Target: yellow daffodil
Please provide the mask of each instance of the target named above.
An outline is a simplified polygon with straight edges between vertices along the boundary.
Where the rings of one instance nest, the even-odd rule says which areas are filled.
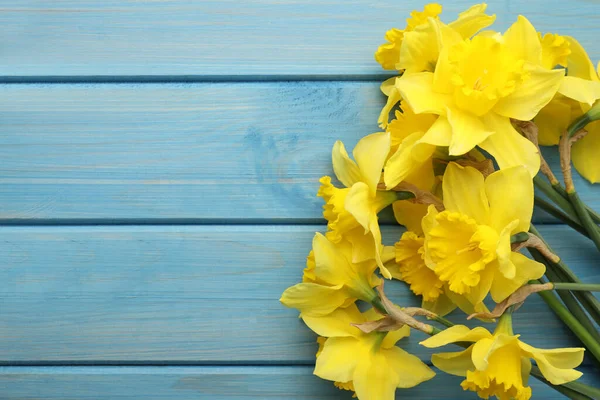
[[[501,302],[518,288],[530,280],[540,278],[545,271],[545,266],[511,250],[510,237],[514,234],[528,231],[533,208],[533,185],[530,175],[524,167],[518,166],[494,172],[485,179],[479,171],[471,167],[463,167],[455,163],[449,163],[443,178],[443,202],[446,210],[439,212],[432,205],[422,223],[425,238],[424,245],[424,258],[428,267],[434,270],[439,279],[448,283],[449,292],[464,296],[472,305],[479,306],[490,291],[494,301]]]
[[[396,193],[378,190],[383,167],[390,149],[390,134],[383,132],[369,135],[361,139],[354,148],[353,153],[356,162],[349,157],[342,142],[336,142],[333,148],[332,155],[334,172],[338,179],[347,188],[341,189],[332,186],[330,177],[322,177],[318,195],[325,199],[324,216],[328,222],[328,227],[331,232],[328,236],[335,244],[345,238],[353,244],[353,262],[362,262],[374,258],[379,266],[383,275],[388,278],[390,277],[381,260],[382,243],[377,214],[384,208],[393,203],[397,198]]]
[[[409,335],[409,327],[405,326],[399,330],[391,332],[374,332],[367,334],[351,325],[375,320],[382,317],[371,310],[361,314],[356,305],[337,310],[327,316],[315,317],[302,315],[304,322],[319,335],[327,338],[317,358],[314,374],[324,379],[336,382],[338,387],[355,391],[360,400],[394,400],[396,388],[411,388],[431,378],[436,374],[416,357],[397,347],[395,342]]]
[[[393,70],[405,70],[409,72],[434,71],[439,53],[439,36],[435,37],[430,30],[429,21],[439,21],[439,15],[442,11],[442,6],[436,3],[430,3],[425,6],[423,12],[414,11],[410,14],[412,18],[407,19],[406,27],[402,30],[394,28],[386,32],[385,39],[389,42],[380,46],[375,54],[375,59],[381,64],[384,69]],[[495,15],[485,15],[487,4],[483,3],[474,6],[459,14],[459,18],[447,25],[464,38],[469,38],[480,30],[492,24],[495,20]],[[408,42],[408,47],[404,44]]]
[[[543,52],[548,60],[544,66],[551,69],[553,64],[567,67],[567,73],[559,89],[559,93],[541,110],[534,120],[539,129],[539,145],[558,145],[560,138],[572,121],[587,112],[600,97],[600,78],[584,48],[572,37],[547,34],[541,39]],[[572,151],[572,159],[575,167],[584,177],[592,183],[600,182],[600,162],[597,155],[600,151],[600,124],[592,123],[587,126],[588,135],[574,144]]]
[[[391,155],[384,166],[384,182],[387,188],[391,189],[401,182],[406,181],[412,183],[425,190],[430,190],[434,182],[433,166],[431,160],[437,146],[428,143],[428,138],[424,137],[438,117],[431,114],[415,114],[408,105],[402,104],[402,112],[397,111],[395,119],[388,125],[387,129],[391,137]]]
[[[326,315],[341,307],[346,307],[358,299],[370,302],[377,296],[373,288],[379,284],[380,280],[374,273],[377,267],[373,260],[361,263],[352,263],[352,245],[345,240],[335,244],[318,232],[313,239],[313,249],[307,260],[307,267],[304,272],[303,282],[295,285],[285,290],[280,300],[285,306],[298,309],[302,315]]]
[[[424,250],[423,246],[424,242],[424,238],[419,236],[414,232],[406,231],[395,245],[396,253],[396,262],[398,267],[390,270],[394,278],[401,280],[409,284],[411,291],[417,295],[422,296],[424,301],[428,302],[435,301],[443,292],[443,288],[444,282],[437,277],[434,271],[426,266],[423,257]]]
[[[381,64],[384,69],[392,70],[397,69],[397,64],[400,58],[400,50],[405,33],[426,22],[428,17],[439,18],[438,16],[442,11],[442,6],[436,3],[430,3],[425,6],[422,12],[416,11],[411,12],[410,17],[406,20],[407,23],[405,29],[399,29],[393,28],[387,31],[385,37],[388,43],[381,45],[375,53],[375,59]]]
[[[415,113],[432,113],[440,116],[427,135],[431,137],[431,145],[448,146],[450,155],[461,155],[478,146],[492,155],[502,169],[520,164],[526,167],[532,176],[538,172],[540,162],[537,147],[523,137],[513,128],[510,119],[530,120],[554,97],[564,77],[564,69],[550,70],[543,67],[541,45],[537,32],[525,17],[519,16],[518,20],[503,34],[480,34],[471,39],[462,40],[456,35],[448,34],[434,72],[422,72],[404,75],[396,80],[396,88]]]
[[[384,69],[393,69],[402,70],[404,74],[427,71],[434,72],[442,48],[449,41],[469,38],[482,29],[492,24],[495,20],[495,15],[485,15],[487,4],[483,3],[474,6],[459,14],[459,18],[448,25],[443,24],[438,17],[442,7],[437,4],[430,4],[426,6],[423,12],[413,12],[405,30],[391,29],[386,35],[386,39],[391,43],[382,45],[375,54],[376,60],[381,63]],[[392,107],[400,101],[400,94],[395,86],[395,78],[390,78],[381,85],[381,90],[388,98],[386,105],[382,111],[378,121],[382,128],[386,127]]]
[[[458,307],[468,314],[488,311],[484,303],[471,304],[469,295],[460,295],[450,291],[448,282],[440,280],[433,270],[426,265],[424,258],[424,238],[409,230],[403,234],[400,241],[395,244],[395,263],[386,264],[393,278],[406,282],[414,294],[422,296],[422,308],[429,310],[440,316],[446,315]]]
[[[486,399],[493,395],[502,400],[527,400],[531,398],[531,388],[527,386],[531,368],[531,359],[535,360],[545,378],[554,385],[560,385],[577,379],[583,374],[573,369],[582,363],[584,348],[566,348],[546,350],[535,348],[519,340],[519,335],[514,335],[509,313],[501,317],[494,334],[481,327],[471,329],[462,325],[457,325],[447,329],[422,342],[423,347],[436,348],[450,343],[463,342],[474,342],[465,351],[435,354],[431,357],[433,364],[442,371],[454,375],[465,377],[461,385],[463,389],[476,392],[480,397]]]

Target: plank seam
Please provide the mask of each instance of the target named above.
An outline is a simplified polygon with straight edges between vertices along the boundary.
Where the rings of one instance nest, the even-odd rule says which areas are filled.
[[[97,219],[46,219],[42,220],[12,219],[0,220],[0,227],[19,227],[76,226],[86,227],[101,226],[248,226],[253,225],[264,226],[268,225],[279,226],[287,225],[302,226],[313,226],[326,227],[327,221],[323,219],[301,219],[297,220],[291,219],[216,219],[212,220],[191,218],[189,219],[131,219],[125,220]],[[546,225],[550,226],[559,225],[568,226],[558,221],[533,221],[537,226]],[[391,221],[380,221],[379,226],[401,226]]]
[[[125,75],[97,76],[93,75],[87,76],[0,76],[0,84],[120,84],[139,84],[150,83],[154,84],[161,83],[167,84],[174,83],[245,83],[266,82],[270,83],[287,82],[369,82],[380,83],[387,79],[398,75],[382,73],[383,74],[372,74],[358,75],[354,74],[344,75],[333,75],[329,74],[319,75],[240,75],[236,76],[204,75],[143,75],[131,76]]]

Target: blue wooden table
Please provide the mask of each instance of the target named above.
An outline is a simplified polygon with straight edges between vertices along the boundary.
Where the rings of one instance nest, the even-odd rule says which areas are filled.
[[[320,175],[331,174],[330,153],[333,142],[341,138],[350,149],[363,135],[377,131],[376,120],[384,99],[377,88],[386,75],[372,57],[387,28],[401,25],[411,10],[422,7],[423,1],[305,0],[301,2],[264,0],[234,1],[0,0],[0,399],[349,399],[350,395],[311,375],[316,349],[315,337],[291,311],[277,302],[282,290],[299,280],[314,231],[324,231],[320,199],[315,197]],[[506,28],[522,12],[541,30],[574,35],[597,61],[600,57],[600,3],[596,1],[489,1],[500,29]],[[598,254],[590,243],[543,213],[535,213],[535,223],[559,253],[585,282],[600,282]],[[578,342],[538,297],[533,297],[515,316],[515,328],[529,344],[541,347],[579,346]],[[459,388],[460,379],[440,374],[431,382],[401,393],[419,399],[474,399]],[[586,201],[600,210],[600,189],[577,179],[576,184]],[[399,281],[386,287],[398,304],[418,304]],[[407,341],[406,348],[426,361],[432,352],[417,345],[421,337],[417,332]],[[588,359],[582,368],[585,382],[600,385],[600,373]],[[559,394],[532,380],[535,399],[561,399]],[[444,4],[446,15],[454,16],[472,3],[456,0]],[[384,216],[384,235],[391,241],[402,232]],[[548,157],[557,165],[553,148]],[[458,313],[450,319],[464,321]]]

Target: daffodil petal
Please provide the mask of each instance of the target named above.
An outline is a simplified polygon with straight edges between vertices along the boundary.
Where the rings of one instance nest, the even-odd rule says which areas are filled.
[[[395,218],[398,223],[404,226],[409,230],[418,234],[422,233],[421,224],[422,218],[427,214],[427,205],[414,203],[406,200],[402,200],[392,203]]]
[[[397,78],[398,77],[394,77],[386,79],[380,86],[380,88],[381,92],[387,96],[391,96],[390,95],[392,91],[395,87],[395,82]]]
[[[588,80],[598,81],[599,79],[597,72],[587,53],[581,44],[574,38],[569,36],[565,36],[570,45],[569,47],[571,51],[568,57],[567,63],[568,67],[568,75]]]
[[[493,24],[496,18],[496,15],[490,15],[484,14],[488,4],[483,3],[481,4],[477,4],[471,7],[467,10],[459,14],[459,18],[449,24],[449,27],[461,35],[462,38],[467,39],[474,35],[482,29],[487,27]]]
[[[468,112],[463,111],[457,108],[447,108],[447,114],[448,120],[452,128],[452,135],[449,150],[449,155],[463,155],[472,149],[483,141],[495,132],[488,129],[480,118]]]
[[[502,273],[498,271],[495,276],[490,291],[492,298],[497,304],[504,300],[516,290],[528,282],[529,280],[538,279],[545,273],[545,266],[542,264],[528,258],[522,254],[514,252],[512,252],[510,258],[515,267],[515,277],[512,279],[507,279]]]
[[[345,148],[344,144],[340,141],[336,141],[333,147],[332,154],[332,160],[334,172],[340,182],[347,187],[351,187],[355,183],[361,181],[362,176],[358,166],[353,160],[351,160]]]
[[[319,284],[307,282],[297,284],[285,290],[280,300],[285,306],[298,309],[304,316],[321,316],[329,314],[346,302],[348,295],[343,289],[343,285],[331,286],[324,286]]]
[[[319,279],[332,285],[336,285],[340,283],[345,283],[340,281],[343,275],[339,272],[350,268],[350,262],[346,257],[344,252],[340,251],[340,246],[335,245],[320,233],[316,233],[313,239],[313,248],[315,260],[315,274]]]
[[[387,127],[389,122],[389,115],[393,107],[400,102],[401,98],[400,93],[395,86],[389,89],[389,94],[385,105],[382,109],[378,118],[378,125],[383,129]],[[393,77],[394,81],[395,81],[396,77]]]
[[[400,380],[395,386],[399,388],[408,388],[416,386],[423,382],[432,378],[436,375],[430,368],[417,357],[397,347],[391,347],[393,348],[383,350],[383,352],[390,368],[398,373]]]
[[[430,158],[421,163],[417,164],[414,170],[406,177],[405,181],[415,186],[420,189],[427,191],[431,191],[434,186],[436,182],[432,159]],[[424,147],[429,145],[421,144],[419,147],[423,146]],[[413,157],[415,154],[414,147],[413,149]]]
[[[376,250],[374,242],[371,235],[365,235],[363,226],[359,226],[345,234],[345,238],[352,244],[352,263],[359,263],[374,259]]]
[[[440,43],[438,42],[439,32],[438,24],[439,20],[429,18],[426,24],[420,25],[413,31],[405,32],[403,42],[400,51],[400,59],[397,65],[400,70],[404,69],[406,74],[419,73],[417,72],[429,71],[433,72],[439,55]]]
[[[531,359],[522,357],[521,360],[521,375],[522,381],[524,386],[527,385],[530,375],[532,367]]]
[[[445,286],[445,295],[463,312],[468,315],[475,313],[487,313],[490,311],[483,302],[475,304],[472,303],[466,296],[455,293],[450,290],[448,286]],[[481,319],[483,321],[490,322],[492,321]]]
[[[532,354],[534,358],[537,355],[539,357],[543,356],[549,363],[558,368],[574,368],[580,365],[583,361],[585,349],[583,348],[567,348],[545,349],[539,349],[519,341],[519,346],[525,351]]]
[[[427,113],[441,115],[445,115],[446,111],[446,107],[451,101],[449,95],[440,94],[433,90],[433,73],[429,72],[422,72],[412,74],[404,75],[396,80],[396,87],[399,91],[402,97],[409,105],[416,114]]]
[[[484,177],[479,171],[471,167],[463,167],[456,163],[450,163],[446,169],[443,179],[443,192],[444,196],[443,200],[445,208],[450,211],[467,215],[475,220],[480,224],[487,224],[489,220],[489,207],[485,192]]]
[[[473,346],[470,346],[469,348],[463,351],[433,354],[431,360],[434,366],[442,371],[452,375],[465,377],[468,370],[474,370],[475,367],[471,358],[472,354]]]
[[[382,251],[383,247],[382,243],[382,239],[378,221],[375,219],[370,222],[370,231],[373,237],[375,245],[375,259],[378,266],[382,275],[387,279],[392,279],[391,273],[389,271],[384,265],[381,256]]]
[[[450,299],[445,293],[441,293],[435,301],[422,301],[422,308],[432,312],[440,316],[444,316],[455,310],[457,306]]]
[[[310,329],[320,336],[327,337],[356,337],[361,335],[361,331],[350,324],[364,322],[365,320],[355,304],[353,304],[346,308],[338,308],[331,313],[323,316],[306,315],[302,314],[301,316],[303,320]]]
[[[382,273],[387,279],[391,279],[391,275],[381,260],[381,252],[382,248],[381,239],[381,234],[378,223],[377,212],[394,201],[397,196],[392,192],[377,192],[376,196],[372,198],[369,193],[369,189],[366,184],[359,182],[352,187],[346,198],[345,205],[347,211],[363,226],[365,234],[370,233],[375,243],[375,259]]]
[[[385,165],[384,174],[384,180],[386,187],[390,189],[394,187],[404,180],[414,169],[420,165],[419,161],[415,160],[412,153],[412,149],[416,142],[423,136],[423,132],[414,132],[404,139],[394,154],[390,157]],[[430,152],[433,153],[434,149]]]
[[[519,345],[521,349],[529,353],[535,359],[537,364],[545,378],[554,385],[559,385],[576,380],[583,375],[582,373],[573,369],[582,363],[585,349],[581,348],[566,348],[545,350],[535,348],[519,341]]]
[[[516,90],[511,94],[500,99],[493,107],[493,112],[506,117],[524,121],[532,120],[545,105],[549,103],[557,92],[564,77],[564,70],[560,69],[548,70],[538,65],[526,64],[525,69],[529,76],[524,82],[517,86]]]
[[[435,348],[443,346],[450,343],[465,341],[472,342],[476,342],[485,338],[491,338],[492,334],[486,329],[482,327],[478,327],[471,329],[463,325],[455,325],[419,343],[428,348]]]
[[[519,15],[516,22],[507,30],[503,36],[506,46],[510,48],[512,53],[516,56],[517,59],[525,60],[535,64],[541,64],[542,58],[542,46],[537,31],[526,17]]]
[[[516,267],[512,261],[511,257],[512,253],[510,239],[513,233],[524,232],[514,228],[519,224],[519,220],[513,220],[506,225],[500,232],[498,241],[496,247],[496,252],[498,265],[498,269],[502,275],[508,279],[514,279],[516,275]]]
[[[600,182],[600,157],[598,156],[600,153],[600,121],[595,121],[585,126],[588,133],[585,137],[574,143],[572,147],[572,155],[573,163],[578,172],[591,183],[595,183]]]
[[[377,186],[379,182],[384,164],[388,155],[390,148],[390,134],[386,132],[381,132],[368,135],[364,137],[358,142],[353,151],[354,157],[358,165],[362,177],[362,181],[368,185],[372,197],[377,190]]]
[[[410,388],[432,378],[436,375],[431,369],[416,357],[397,347],[389,349],[382,349],[378,352],[372,355],[369,360],[365,360],[358,365],[355,372],[353,380],[357,396],[362,400],[393,400],[395,397],[396,388]]]
[[[426,133],[419,139],[418,143],[422,143],[437,146],[449,146],[451,142],[452,138],[452,128],[446,116],[440,116],[432,125]]]
[[[388,332],[382,342],[381,347],[386,349],[393,348],[399,340],[410,336],[410,327],[406,325],[401,328],[397,330]]]
[[[491,154],[495,159],[501,169],[519,165],[526,166],[532,177],[536,175],[540,166],[540,160],[538,148],[531,142],[519,134],[511,124],[508,118],[490,113],[485,118],[486,125],[495,131],[495,133],[479,144],[481,148]]]
[[[533,120],[538,128],[538,141],[540,145],[545,146],[557,145],[563,133],[565,132],[572,120],[571,113],[571,105],[567,103],[573,100],[565,99],[564,97],[560,99],[555,98],[543,108]]]
[[[324,344],[322,351],[317,359],[314,374],[323,379],[340,382],[347,382],[353,380],[353,378],[356,367],[369,350],[360,340],[352,337],[330,337]]]
[[[370,194],[369,187],[364,183],[360,182],[353,185],[345,200],[345,208],[360,224],[365,229],[365,233],[369,232],[371,219],[376,218],[376,214]]]
[[[571,76],[565,76],[562,81],[558,90],[559,93],[569,98],[592,106],[596,100],[600,98],[600,81],[593,81]]]
[[[519,220],[512,234],[519,232],[528,232],[533,211],[534,193],[532,180],[528,170],[522,166],[514,166],[497,171],[488,176],[485,180],[485,190],[486,196],[489,202],[490,211],[490,225],[498,231],[501,231],[506,225],[515,220]]]

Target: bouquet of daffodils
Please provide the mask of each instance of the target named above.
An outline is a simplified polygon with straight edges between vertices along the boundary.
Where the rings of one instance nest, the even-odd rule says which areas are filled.
[[[600,118],[600,77],[582,46],[573,37],[539,33],[526,17],[520,16],[504,34],[490,29],[496,16],[486,14],[486,4],[474,5],[449,24],[441,21],[442,6],[430,3],[421,11],[412,12],[404,29],[390,29],[374,57],[384,69],[398,72],[380,86],[388,101],[377,120],[382,132],[367,135],[358,142],[350,157],[342,141],[335,142],[332,152],[333,169],[339,185],[326,175],[317,194],[323,199],[328,231],[315,235],[301,282],[283,292],[281,303],[299,310],[303,322],[319,336],[315,374],[364,400],[393,400],[397,389],[413,387],[431,379],[436,373],[418,358],[402,349],[402,340],[412,329],[424,333],[420,345],[433,349],[455,343],[455,348],[432,355],[431,363],[442,372],[465,377],[460,386],[484,398],[527,400],[533,395],[527,381],[533,375],[573,399],[600,399],[600,390],[574,381],[583,375],[575,369],[581,364],[585,350],[600,362],[600,303],[590,291],[599,290],[600,285],[582,282],[548,246],[531,223],[534,204],[560,219],[600,247],[600,216],[582,202],[572,181],[571,164],[592,184],[600,179],[600,123],[592,122]],[[513,330],[511,316],[532,293],[539,294],[581,341],[583,348],[539,349],[524,343]],[[401,280],[423,301],[420,308],[396,305],[385,295],[384,280]],[[394,238],[395,246],[383,246],[378,214],[389,205],[405,231]],[[558,145],[564,184],[557,179],[539,152],[539,145]],[[469,328],[443,318],[456,308],[493,328]]]

